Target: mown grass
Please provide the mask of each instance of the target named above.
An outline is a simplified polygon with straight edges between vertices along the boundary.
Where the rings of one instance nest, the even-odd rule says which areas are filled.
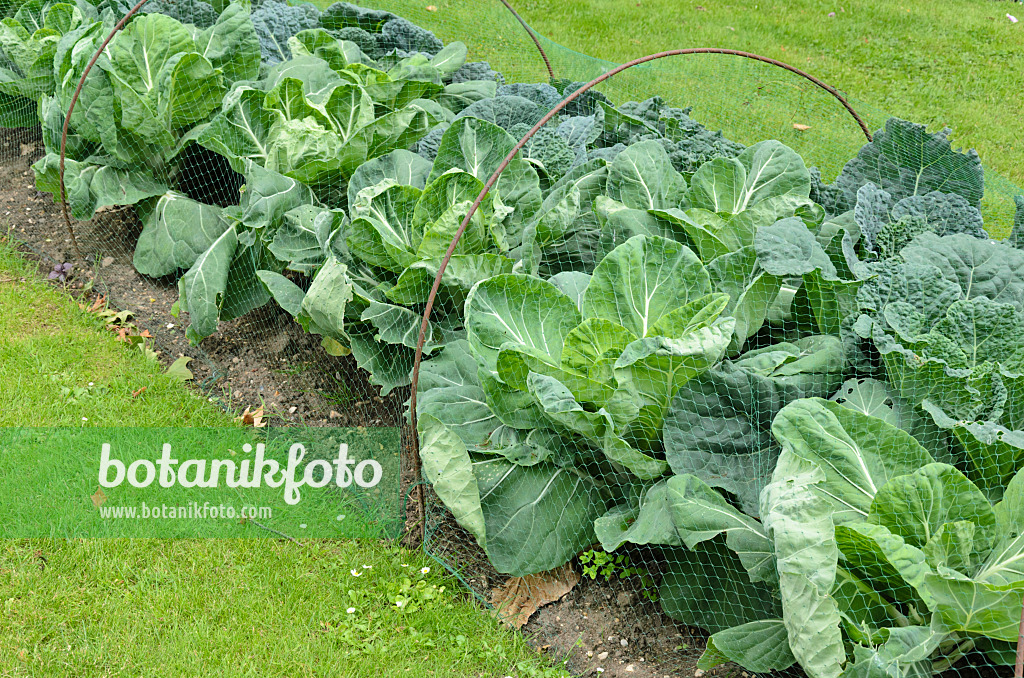
[[[275,539],[178,540],[132,539],[75,540],[7,539],[0,541],[0,676],[344,676],[562,676],[566,675],[462,594],[457,584],[423,554],[375,541],[308,541],[301,545]],[[0,426],[235,426],[230,415],[163,374],[163,367],[124,345],[56,285],[38,279],[35,268],[0,239]],[[61,387],[88,389],[72,403]]]
[[[196,397],[165,373],[160,363],[148,360],[137,350],[128,350],[96,315],[81,310],[77,303],[37,276],[35,265],[21,258],[12,248],[0,244],[0,417],[0,426],[138,425],[151,426],[230,426],[231,418],[220,409]],[[63,389],[82,389],[78,398],[64,395]]]
[[[360,678],[371,676],[563,676],[490,617],[453,595],[452,582],[436,575],[436,565],[421,554],[371,543],[310,541],[304,547],[274,540],[111,540],[59,541],[28,540],[0,542],[0,613],[5,631],[0,635],[0,676],[334,676]]]

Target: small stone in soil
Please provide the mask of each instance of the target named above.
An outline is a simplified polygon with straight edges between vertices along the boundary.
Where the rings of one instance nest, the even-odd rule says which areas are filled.
[[[598,660],[603,660],[607,658],[609,654],[607,651],[606,651],[599,653],[597,656]]]

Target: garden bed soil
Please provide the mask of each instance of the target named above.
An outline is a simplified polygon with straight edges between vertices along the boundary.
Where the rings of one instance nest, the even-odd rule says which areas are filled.
[[[699,671],[696,664],[706,645],[706,634],[680,623],[662,613],[657,603],[645,599],[638,579],[592,580],[584,576],[572,590],[559,600],[542,607],[530,617],[522,632],[530,643],[557,661],[568,659],[568,666],[574,676],[614,678],[653,678],[703,676],[707,678],[751,678],[751,674],[734,665],[726,665],[707,671]],[[470,534],[457,524],[432,491],[428,491],[428,522],[426,551],[447,566],[455,568],[460,579],[484,601],[509,578],[493,568]]]

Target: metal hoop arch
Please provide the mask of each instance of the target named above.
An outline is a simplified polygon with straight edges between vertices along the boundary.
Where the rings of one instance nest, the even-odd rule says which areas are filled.
[[[71,116],[79,98],[85,80],[101,54],[112,39],[148,0],[140,0],[115,26],[88,63],[78,83],[69,105],[63,125],[59,158],[59,178],[62,212],[67,230],[77,257],[83,259],[68,212],[66,188],[64,179],[65,171],[66,144]],[[522,26],[534,43],[544,62],[550,78],[554,79],[554,73],[549,59],[541,45],[537,36],[526,22],[506,0],[499,0]]]
[[[507,0],[499,0],[516,19],[528,34],[534,43],[544,62],[550,78],[555,79],[554,72],[548,57],[541,45],[539,39],[536,34],[523,18],[513,8]]]
[[[872,141],[872,136],[866,124],[838,90],[817,78],[793,66],[768,57],[741,51],[716,48],[687,48],[665,51],[644,56],[618,66],[597,77],[570,94],[551,110],[525,134],[508,154],[485,184],[457,230],[442,260],[427,299],[418,337],[411,380],[410,405],[410,422],[413,430],[412,443],[414,482],[421,481],[421,466],[416,413],[418,380],[426,334],[430,316],[444,273],[457,245],[473,216],[490,190],[513,159],[532,136],[570,103],[592,88],[628,68],[666,57],[696,54],[721,54],[741,57],[770,64],[799,75],[830,94],[840,102],[858,124],[868,141]],[[425,510],[422,490],[419,494],[421,523],[420,532],[424,530]]]
[[[106,47],[115,34],[122,29],[127,22],[149,0],[140,0],[114,27],[86,66],[74,92],[65,117],[62,131],[59,160],[59,177],[62,211],[67,230],[71,238],[76,253],[80,259],[84,258],[81,253],[74,233],[68,211],[66,190],[64,178],[65,174],[65,167],[66,145],[70,120],[87,76]]]

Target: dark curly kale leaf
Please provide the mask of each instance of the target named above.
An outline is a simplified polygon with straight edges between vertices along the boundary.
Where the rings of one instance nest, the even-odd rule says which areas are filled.
[[[599,91],[590,89],[571,102],[563,109],[563,113],[568,116],[585,116],[594,115],[598,111],[600,101],[611,105],[611,100]],[[563,98],[573,93],[586,84],[586,82],[555,78],[551,80],[551,84]]]
[[[848,211],[853,207],[848,200],[843,190],[834,184],[828,184],[823,181],[820,170],[816,167],[809,168],[811,176],[811,186],[810,199],[825,209],[826,218],[831,218]]]
[[[983,219],[979,210],[969,204],[965,198],[957,194],[942,193],[935,191],[922,195],[913,195],[894,202],[892,195],[869,182],[858,191],[854,217],[863,235],[866,249],[876,253],[883,258],[894,256],[907,244],[918,235],[928,232],[941,236],[961,233],[985,240],[989,237],[983,226]]]
[[[494,81],[501,85],[505,83],[504,77],[500,72],[493,70],[488,62],[483,61],[481,62],[469,62],[465,64],[450,76],[451,83],[460,83],[469,81],[480,80]]]
[[[546,83],[514,83],[501,86],[497,92],[497,96],[518,96],[532,101],[547,112],[559,104],[563,97],[554,87]]]
[[[329,6],[320,17],[320,24],[337,37],[354,42],[372,59],[379,60],[386,56],[392,55],[402,58],[418,52],[433,56],[443,48],[443,43],[433,33],[389,12],[363,8],[342,1]]]
[[[251,18],[260,41],[263,63],[274,64],[285,61],[292,56],[287,43],[289,38],[304,30],[320,27],[320,12],[315,6],[305,3],[295,6],[289,5],[285,2],[277,0],[266,0],[252,12]]]
[[[709,160],[720,157],[734,157],[744,151],[744,146],[725,138],[721,132],[711,132],[688,116],[691,110],[665,106],[660,97],[653,97],[642,102],[627,102],[616,108],[600,102],[597,117],[602,130],[595,144],[599,148],[616,148],[620,145],[630,146],[644,140],[657,140],[663,145],[675,169],[684,172],[692,172]],[[597,156],[592,153],[590,157],[607,157],[604,153]]]
[[[545,112],[542,108],[532,101],[519,96],[498,96],[491,98],[486,98],[475,102],[464,109],[456,116],[455,120],[467,117],[475,117],[497,125],[507,131],[516,125],[522,123],[530,127],[537,123],[543,116]]]
[[[1008,239],[1008,243],[1019,249],[1024,249],[1024,195],[1019,195],[1014,197],[1016,208],[1016,213],[1011,233]]]
[[[984,191],[983,169],[978,154],[973,149],[964,153],[953,149],[949,137],[951,132],[948,128],[933,134],[928,133],[926,127],[896,118],[890,118],[883,129],[875,133],[874,140],[861,148],[856,157],[847,163],[834,184],[842,190],[851,204],[856,203],[858,191],[867,183],[873,183],[891,195],[895,202],[907,197],[934,192],[953,193],[961,196],[973,207],[978,208]]]
[[[185,24],[192,24],[198,28],[205,29],[215,24],[219,16],[217,12],[212,5],[202,0],[151,0],[144,5],[140,11],[146,13],[160,13],[171,17]]]
[[[442,123],[433,128],[423,137],[419,141],[416,146],[416,153],[422,157],[432,162],[436,158],[442,138],[449,125],[446,123]]]
[[[539,130],[527,143],[521,151],[524,158],[532,159],[539,163],[549,180],[553,183],[570,171],[577,162],[577,153],[569,143],[554,128],[544,127]],[[517,140],[522,138],[532,126],[520,122],[507,131]]]

